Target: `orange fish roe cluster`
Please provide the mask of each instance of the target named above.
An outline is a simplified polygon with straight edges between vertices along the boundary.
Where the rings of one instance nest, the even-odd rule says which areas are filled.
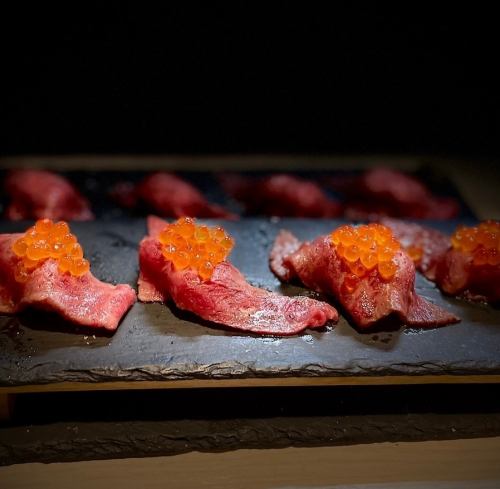
[[[89,262],[83,258],[83,251],[75,236],[70,231],[68,224],[63,221],[55,223],[49,219],[41,219],[26,231],[24,235],[15,241],[12,246],[13,251],[20,260],[17,264],[15,272],[15,279],[19,282],[26,282],[31,272],[48,259],[54,259],[58,261],[58,268],[62,273],[67,272],[74,276],[81,276],[88,272],[90,267]]]
[[[392,259],[400,248],[400,244],[393,235],[391,230],[387,227],[379,224],[370,224],[357,227],[349,225],[342,226],[332,232],[331,238],[337,253],[348,267],[353,274],[347,275],[343,284],[348,292],[352,292],[356,287],[360,279],[370,271],[376,269],[379,276],[385,280],[389,280],[396,274],[397,266]]]
[[[182,217],[174,223],[166,226],[159,235],[159,240],[162,245],[162,252],[164,257],[172,262],[176,270],[191,268],[197,272],[201,279],[206,280],[210,279],[216,266],[227,258],[234,245],[234,240],[220,227],[210,228],[204,225],[197,225],[192,218]]]
[[[487,265],[496,266],[500,265],[500,221],[485,221],[474,227],[459,226],[451,238],[451,243],[453,248],[464,253],[472,255],[474,265]]]

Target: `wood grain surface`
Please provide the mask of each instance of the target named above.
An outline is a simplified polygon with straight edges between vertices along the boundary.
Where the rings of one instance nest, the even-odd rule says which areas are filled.
[[[400,376],[347,377],[301,377],[238,379],[204,380],[169,381],[111,382],[90,383],[82,382],[65,382],[44,384],[0,387],[0,399],[9,394],[15,394],[45,392],[98,391],[130,390],[169,389],[212,388],[226,388],[239,387],[243,388],[264,387],[339,386],[393,385],[460,384],[500,384],[500,375],[440,375]]]
[[[500,438],[433,442],[368,444],[342,447],[296,448],[274,450],[241,450],[225,453],[191,453],[170,457],[98,461],[57,464],[26,464],[0,468],[1,489],[49,488],[54,489],[80,488],[107,489],[114,487],[125,489],[141,487],[179,489],[203,488],[210,489],[282,489],[286,488],[307,489],[334,488],[341,485],[351,489],[359,489],[359,485],[377,484],[381,487],[412,489],[492,489],[500,486]]]

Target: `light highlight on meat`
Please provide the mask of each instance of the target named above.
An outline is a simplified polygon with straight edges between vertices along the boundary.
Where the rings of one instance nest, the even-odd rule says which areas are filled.
[[[470,300],[496,303],[500,302],[500,261],[499,257],[500,249],[500,224],[496,221],[486,221],[476,226],[471,227],[459,226],[451,237],[431,228],[393,219],[384,219],[382,222],[390,227],[405,247],[410,246],[417,246],[422,249],[422,259],[416,263],[417,269],[423,273],[429,280],[436,282],[440,289],[447,294],[462,297]]]
[[[172,173],[158,172],[146,176],[139,184],[121,183],[116,185],[110,192],[115,201],[125,208],[134,208],[142,205],[161,216],[170,217],[199,217],[208,218],[213,217],[233,219],[238,217],[218,205],[208,202],[201,192],[188,182]]]
[[[359,176],[333,177],[329,179],[332,187],[336,190],[344,194],[347,200],[345,214],[347,218],[361,220],[383,216],[403,217],[421,219],[449,219],[455,217],[459,211],[458,202],[452,198],[433,195],[425,185],[414,177],[399,171],[380,167],[368,170]]]
[[[259,334],[278,335],[293,335],[309,327],[314,328],[323,326],[329,321],[336,322],[338,318],[337,311],[329,304],[306,297],[287,297],[251,286],[240,272],[229,262],[223,261],[215,266],[212,275],[209,279],[202,279],[196,271],[189,269],[177,270],[171,260],[165,259],[162,252],[162,246],[158,238],[160,231],[166,227],[166,222],[151,216],[148,220],[149,235],[141,241],[139,253],[140,272],[139,281],[139,301],[151,302],[172,300],[178,308],[189,311],[206,320],[235,329]]]
[[[40,262],[31,270],[25,280],[20,281],[16,275],[21,258],[13,251],[14,244],[24,235],[21,234],[0,234],[0,313],[13,314],[19,312],[27,307],[55,312],[65,319],[78,325],[95,328],[102,328],[112,331],[116,329],[122,317],[135,301],[137,296],[130,286],[121,284],[115,286],[101,282],[88,271],[80,276],[75,276],[70,273],[61,273],[57,260],[49,257]]]
[[[82,221],[94,219],[88,202],[67,179],[61,176],[48,171],[36,170],[17,170],[10,172],[5,181],[5,190],[9,198],[9,203],[6,209],[5,217],[10,220],[21,220],[47,218],[55,220],[71,220]]]
[[[403,250],[394,250],[391,261],[396,269],[394,274],[385,278],[379,274],[378,270],[375,266],[370,270],[365,270],[361,277],[353,274],[350,265],[336,250],[340,243],[336,245],[329,236],[321,236],[310,242],[300,243],[289,231],[281,231],[276,238],[270,257],[270,266],[274,273],[283,281],[298,280],[310,289],[330,295],[340,303],[355,324],[362,329],[396,317],[400,322],[414,326],[438,326],[457,322],[458,318],[452,314],[418,296],[414,289],[415,269],[411,260]]]
[[[254,178],[235,175],[227,175],[221,178],[221,182],[226,191],[234,198],[245,204],[248,213],[257,214],[273,216],[308,217],[335,217],[340,215],[342,211],[341,205],[330,197],[314,182],[290,175],[284,174],[279,174],[261,178]]]

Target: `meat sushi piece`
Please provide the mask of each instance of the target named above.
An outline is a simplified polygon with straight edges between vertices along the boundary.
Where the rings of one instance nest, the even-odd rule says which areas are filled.
[[[148,221],[149,235],[141,241],[139,253],[140,272],[139,281],[139,301],[152,302],[172,300],[178,308],[189,311],[206,320],[235,329],[260,334],[281,336],[296,334],[308,327],[315,328],[323,326],[329,321],[336,322],[338,318],[337,310],[326,303],[305,297],[287,297],[252,286],[246,282],[244,277],[226,258],[234,243],[223,229],[196,225],[192,219],[182,219],[170,225],[158,218],[150,217]]]
[[[415,269],[412,261],[402,249],[387,227],[378,224],[356,227],[342,226],[328,236],[321,236],[310,242],[301,243],[290,232],[282,230],[277,236],[270,255],[270,266],[275,275],[283,281],[298,280],[308,288],[333,296],[344,308],[355,324],[362,329],[394,319],[411,326],[439,326],[453,323],[459,320],[456,316],[429,302],[417,294],[414,289]]]
[[[236,175],[227,175],[221,178],[221,182],[226,191],[234,198],[244,203],[247,213],[273,216],[279,216],[321,218],[335,217],[342,214],[342,206],[338,202],[332,199],[314,182],[285,174],[279,174],[263,178],[247,178]]]
[[[125,182],[117,184],[110,192],[114,200],[124,208],[133,208],[142,205],[162,216],[169,217],[183,217],[224,218],[233,219],[238,217],[216,204],[209,203],[201,193],[192,185],[179,177],[169,173],[157,172],[147,176],[137,185]]]
[[[396,220],[384,219],[383,223],[390,227],[396,236],[400,239],[403,246],[415,251],[414,259],[416,267],[430,280],[434,281],[442,291],[449,295],[460,296],[470,300],[496,303],[500,302],[500,223],[495,221],[485,221],[474,227],[468,227],[460,226],[451,237],[436,230],[415,224]]]
[[[432,228],[422,226],[418,224],[390,218],[382,218],[379,222],[391,229],[394,235],[400,242],[404,249],[414,262],[417,270],[424,274],[428,279],[434,281],[436,277],[436,271],[438,263],[446,253],[450,247],[450,237],[441,232]]]
[[[9,198],[9,203],[5,212],[5,217],[10,220],[21,220],[47,218],[55,220],[71,220],[82,221],[94,219],[89,203],[68,180],[61,176],[48,171],[38,170],[16,170],[10,172],[5,181],[5,191]]]
[[[65,222],[54,223],[47,219],[39,221],[24,234],[0,234],[0,313],[14,314],[28,307],[55,312],[65,319],[81,326],[96,328],[103,328],[110,331],[116,330],[121,319],[136,300],[136,294],[130,286],[121,284],[115,286],[102,282],[93,276],[89,269],[89,262],[83,258],[83,250]]]
[[[402,217],[420,219],[449,219],[455,217],[459,211],[459,203],[453,198],[435,196],[417,179],[407,174],[391,169],[381,167],[368,170],[360,176],[331,179],[332,187],[346,195],[347,202],[345,214],[348,218],[361,220],[383,216]]]

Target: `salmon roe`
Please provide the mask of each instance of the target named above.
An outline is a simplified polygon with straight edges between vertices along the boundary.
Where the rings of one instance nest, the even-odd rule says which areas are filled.
[[[222,227],[216,227],[210,228],[204,225],[196,225],[194,218],[182,217],[175,222],[166,226],[159,234],[159,240],[162,245],[162,253],[166,260],[171,261],[177,271],[189,268],[197,272],[202,281],[210,279],[216,266],[227,258],[234,245],[234,240],[225,231]]]
[[[82,276],[90,270],[90,264],[83,256],[83,251],[75,236],[70,231],[68,224],[63,221],[54,223],[51,219],[40,219],[19,238],[12,244],[12,249],[16,256],[20,258],[15,271],[15,279],[19,282],[25,282],[29,279],[30,273],[48,259],[57,260],[59,271],[63,273],[67,272],[76,277]]]
[[[352,273],[346,275],[343,285],[347,292],[353,292],[362,277],[372,270],[376,270],[377,274],[384,280],[390,280],[395,274],[398,268],[393,258],[400,248],[400,243],[393,235],[389,228],[380,224],[373,223],[356,227],[349,225],[341,226],[331,233],[331,241],[334,245],[337,253]]]
[[[491,220],[482,222],[478,226],[472,227],[459,226],[451,238],[451,243],[453,248],[464,253],[472,256],[474,265],[487,265],[496,266],[500,265],[500,222]]]

